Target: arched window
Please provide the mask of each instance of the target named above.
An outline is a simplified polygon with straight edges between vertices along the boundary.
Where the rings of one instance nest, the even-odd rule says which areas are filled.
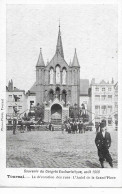
[[[66,97],[67,95],[66,90],[63,90],[62,93],[62,99],[65,103],[66,105]]]
[[[56,67],[56,84],[60,84],[60,66],[58,64]]]
[[[65,85],[66,85],[66,68],[63,68],[62,75],[62,84]]]
[[[52,67],[50,70],[50,84],[53,84],[54,78],[54,71]]]

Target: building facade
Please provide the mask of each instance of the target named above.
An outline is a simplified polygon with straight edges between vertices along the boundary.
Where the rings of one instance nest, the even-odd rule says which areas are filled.
[[[21,90],[15,87],[13,87],[13,81],[11,81],[13,80],[9,81],[8,86],[6,88],[6,110],[7,122],[9,122],[9,120],[13,119],[14,115],[15,115],[15,111],[13,110],[17,110],[19,117],[22,117],[25,112],[29,112],[27,110],[27,97],[24,90]]]
[[[103,80],[99,83],[95,83],[95,79],[93,79],[89,87],[89,80],[85,79],[80,79],[80,67],[77,55],[76,48],[75,50],[73,60],[68,64],[65,59],[63,49],[61,34],[59,25],[59,29],[56,48],[54,55],[50,61],[46,65],[44,61],[41,48],[39,55],[36,65],[36,81],[30,89],[25,95],[25,90],[20,90],[12,86],[14,81],[10,80],[7,89],[7,108],[6,112],[8,117],[14,113],[13,106],[18,110],[21,115],[22,111],[27,113],[37,105],[37,104],[44,105],[44,122],[61,123],[69,117],[69,107],[73,107],[78,108],[84,112],[89,116],[89,121],[95,125],[102,120],[106,120],[107,127],[111,128],[115,128],[115,120],[118,120],[118,83],[114,84],[114,80],[111,81],[111,83],[107,83]]]
[[[88,108],[89,109],[88,105],[89,107],[89,97],[88,93],[89,89],[89,80],[87,79],[80,79],[80,100],[79,98],[80,102],[80,106],[81,108],[83,103],[87,112]]]
[[[115,97],[114,82],[112,81],[111,83],[107,83],[103,80],[99,83],[95,83],[95,82],[94,78],[91,83],[91,95],[90,99],[91,109],[90,107],[91,115],[91,119],[94,124],[94,126],[102,120],[106,120],[107,128],[110,129],[115,129],[115,118],[114,114],[115,110]]]
[[[69,117],[69,105],[74,106],[72,105],[77,104],[77,106],[79,106],[80,86],[80,67],[77,56],[76,49],[75,50],[74,57],[72,63],[68,64],[65,60],[63,49],[62,41],[61,37],[60,26],[59,27],[58,37],[57,41],[56,50],[54,55],[50,62],[45,65],[43,58],[41,48],[38,60],[36,66],[36,81],[32,88],[29,91],[30,95],[35,92],[36,99],[36,103],[43,104],[41,103],[45,104],[45,114],[44,118],[45,122],[49,122],[52,120],[60,120],[60,122],[64,121],[66,117]]]

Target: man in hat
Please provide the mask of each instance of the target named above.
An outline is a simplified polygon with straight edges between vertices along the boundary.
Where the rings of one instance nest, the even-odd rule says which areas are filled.
[[[97,147],[98,151],[99,160],[102,168],[104,168],[104,161],[106,160],[109,164],[112,168],[113,167],[112,160],[112,158],[109,152],[109,148],[111,145],[111,138],[110,133],[106,131],[106,121],[102,121],[100,125],[100,132],[99,132],[96,134],[95,143]]]

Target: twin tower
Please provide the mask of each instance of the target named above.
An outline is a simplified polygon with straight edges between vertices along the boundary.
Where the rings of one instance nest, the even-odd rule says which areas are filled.
[[[39,103],[41,104],[44,103],[48,104],[48,102],[53,102],[56,97],[59,101],[63,101],[65,105],[70,104],[70,106],[79,106],[80,85],[80,67],[77,56],[76,49],[75,50],[73,61],[69,64],[65,61],[64,56],[62,41],[61,37],[60,26],[59,27],[58,37],[57,41],[56,50],[54,55],[50,62],[49,62],[45,65],[43,58],[41,48],[38,60],[36,66],[36,81],[35,85],[36,89],[35,91],[36,97],[36,104]]]

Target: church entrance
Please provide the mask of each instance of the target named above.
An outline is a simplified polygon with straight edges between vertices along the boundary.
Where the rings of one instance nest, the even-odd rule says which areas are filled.
[[[58,125],[62,123],[62,109],[61,105],[57,104],[53,104],[55,105],[52,105],[51,110],[51,122],[54,124],[58,124]]]

